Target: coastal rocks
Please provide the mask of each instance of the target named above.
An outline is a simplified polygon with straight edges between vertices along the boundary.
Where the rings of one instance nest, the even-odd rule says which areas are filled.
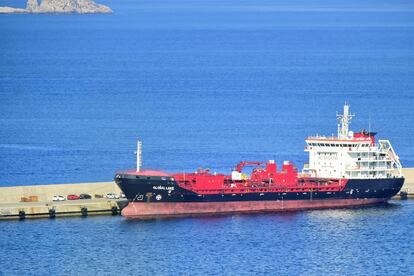
[[[111,13],[112,11],[110,8],[104,5],[98,4],[91,0],[41,0],[40,3],[36,0],[28,0],[26,5],[26,9],[20,9],[8,7],[0,7],[0,13],[78,13],[82,14],[91,13]]]
[[[38,7],[34,6],[36,8],[31,12],[44,13],[50,12],[53,13],[109,13],[113,11],[109,7],[99,4],[98,4],[91,0],[42,0]],[[30,0],[27,2],[35,2],[38,0]]]
[[[36,11],[39,7],[37,0],[28,0],[26,5],[26,9],[28,12],[32,12]]]
[[[27,10],[26,9],[22,9],[18,8],[9,7],[5,6],[7,7],[0,7],[0,14],[3,13],[27,13]]]

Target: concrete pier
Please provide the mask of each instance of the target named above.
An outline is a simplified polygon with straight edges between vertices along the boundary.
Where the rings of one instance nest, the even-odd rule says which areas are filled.
[[[0,187],[0,203],[13,203],[20,202],[22,197],[37,196],[39,202],[45,202],[52,201],[52,197],[55,195],[59,195],[66,196],[70,194],[80,194],[84,193],[89,194],[93,197],[96,195],[100,195],[102,196],[108,193],[114,193],[118,194],[122,192],[117,185],[112,181],[110,182],[92,182],[88,183],[66,184],[37,185],[25,186]]]
[[[84,216],[102,214],[111,214],[116,215],[126,203],[126,199],[108,199],[103,197],[108,193],[120,194],[122,190],[113,182],[100,182],[96,183],[62,184],[5,187],[0,187],[0,219],[18,219],[33,218],[71,216]],[[86,199],[59,201],[52,201],[53,196],[57,195],[61,195],[65,197],[70,194],[88,194],[92,196],[92,199]],[[22,202],[22,198],[35,199],[35,201],[29,202]]]
[[[403,187],[401,188],[401,192],[406,192],[407,194],[407,198],[414,198],[414,168],[404,168],[403,170],[403,174],[405,178],[405,181]],[[399,194],[393,198],[398,199],[400,199],[401,198]]]

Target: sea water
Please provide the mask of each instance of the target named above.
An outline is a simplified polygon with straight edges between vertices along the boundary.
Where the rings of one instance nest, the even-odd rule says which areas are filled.
[[[404,167],[414,166],[414,113],[414,4],[409,1],[291,1],[182,0],[159,1],[106,0],[100,2],[111,7],[115,13],[87,15],[26,14],[0,15],[0,186],[110,181],[116,170],[135,167],[136,138],[143,140],[143,167],[171,172],[193,171],[200,167],[227,174],[240,160],[263,161],[274,159],[280,165],[283,160],[292,160],[300,170],[307,161],[304,139],[310,135],[334,135],[337,131],[336,113],[348,101],[355,116],[350,128],[356,131],[363,129],[378,132],[378,138],[390,139]],[[413,204],[409,202],[394,202],[386,206],[348,210],[315,211],[270,215],[232,216],[139,222],[110,217],[9,222],[0,224],[1,271],[5,274],[190,274],[194,273],[213,274],[267,273],[272,274],[413,274],[413,242],[411,237]],[[24,7],[24,1],[0,0],[0,5]]]
[[[414,4],[409,1],[367,1],[319,1],[312,3],[305,1],[142,1],[122,0],[101,2],[112,7],[114,14],[77,15],[31,14],[0,15],[0,186],[99,181],[110,181],[117,169],[134,168],[136,139],[143,140],[143,167],[170,171],[193,171],[200,167],[227,173],[241,160],[276,160],[280,165],[283,160],[292,160],[300,169],[308,160],[304,139],[310,135],[331,135],[337,133],[336,113],[348,101],[355,116],[350,128],[356,131],[364,129],[378,132],[378,138],[390,139],[404,167],[414,166],[413,120],[414,86]],[[0,4],[11,5],[10,1],[0,0]]]
[[[137,221],[129,221],[119,216],[60,219],[47,219],[0,222],[0,245],[1,261],[0,274],[5,275],[307,275],[414,275],[414,242],[412,232],[414,225],[414,201],[392,201],[389,205],[354,209],[320,210],[270,214],[241,215]]]

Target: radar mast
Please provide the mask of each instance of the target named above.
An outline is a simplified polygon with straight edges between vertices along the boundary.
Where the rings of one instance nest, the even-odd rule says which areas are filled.
[[[349,130],[349,124],[351,123],[352,119],[355,115],[356,114],[350,114],[349,109],[350,111],[350,105],[345,102],[343,110],[343,114],[341,114],[337,112],[337,118],[339,122],[338,127],[338,138],[341,139],[346,139],[348,138]]]

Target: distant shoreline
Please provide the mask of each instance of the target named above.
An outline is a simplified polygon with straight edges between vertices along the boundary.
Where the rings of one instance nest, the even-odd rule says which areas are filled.
[[[18,14],[26,13],[30,13],[29,11],[25,9],[9,7],[5,6],[6,7],[0,7],[0,14],[7,14],[20,13]]]
[[[113,13],[112,9],[104,5],[98,4],[91,0],[78,0],[74,1],[66,0],[28,0],[25,9],[20,8],[8,7],[0,7],[0,14],[18,14],[41,13],[53,13],[57,14],[62,13],[67,14],[74,13],[81,14],[104,13]]]

